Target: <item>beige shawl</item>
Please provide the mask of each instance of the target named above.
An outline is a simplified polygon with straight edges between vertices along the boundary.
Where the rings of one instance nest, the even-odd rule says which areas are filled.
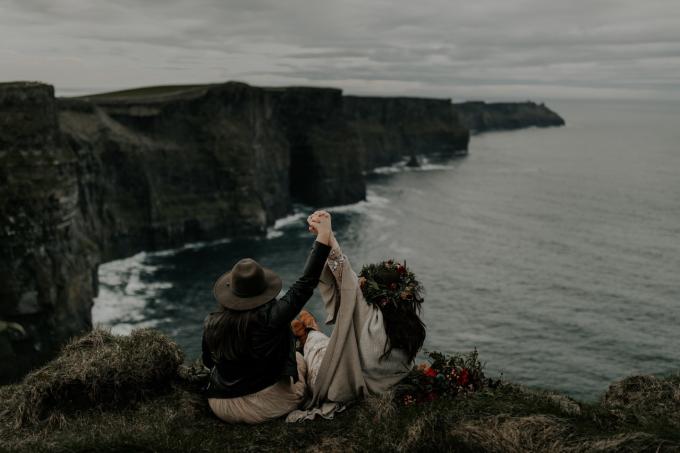
[[[342,254],[339,248],[334,248],[321,276],[319,287],[327,314],[326,323],[335,325],[315,382],[311,384],[311,397],[304,406],[306,410],[292,412],[287,418],[289,422],[315,418],[316,414],[330,419],[335,413],[344,409],[344,403],[366,396],[370,393],[382,393],[388,390],[408,373],[411,365],[402,351],[394,349],[387,358],[380,360],[387,340],[381,311],[364,300],[356,274],[352,269],[348,258]]]

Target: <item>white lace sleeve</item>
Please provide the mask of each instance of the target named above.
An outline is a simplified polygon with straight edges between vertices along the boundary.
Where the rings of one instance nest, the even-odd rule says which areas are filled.
[[[327,259],[327,263],[336,280],[339,287],[342,282],[343,266],[346,259],[339,246],[337,246],[331,250]]]

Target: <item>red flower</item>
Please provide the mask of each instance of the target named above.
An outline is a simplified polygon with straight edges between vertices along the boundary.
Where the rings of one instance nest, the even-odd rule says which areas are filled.
[[[401,275],[406,274],[406,269],[404,265],[399,264],[397,268],[397,272]]]
[[[390,290],[395,290],[397,289],[397,285],[394,281],[392,284],[391,282],[389,286]]]
[[[463,386],[467,385],[469,381],[469,373],[467,369],[468,368],[463,368],[457,380],[458,385]]]
[[[424,374],[429,377],[436,377],[438,373],[433,368],[429,367],[424,370]]]

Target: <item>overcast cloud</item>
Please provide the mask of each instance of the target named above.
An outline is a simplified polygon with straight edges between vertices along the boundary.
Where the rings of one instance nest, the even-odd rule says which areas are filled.
[[[458,99],[539,99],[589,97],[680,99],[680,0],[468,0],[464,2],[445,0],[228,0],[0,0],[0,80],[38,80],[54,84],[59,95],[80,94],[146,85],[238,80],[257,85],[314,85],[342,87],[349,93],[434,96]]]

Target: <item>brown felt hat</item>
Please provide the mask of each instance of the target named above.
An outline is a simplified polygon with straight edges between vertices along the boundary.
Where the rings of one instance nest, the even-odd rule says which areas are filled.
[[[276,297],[282,288],[282,280],[276,273],[269,269],[263,267],[253,259],[246,258],[237,262],[230,271],[219,277],[214,286],[213,293],[217,301],[226,308],[241,311],[253,309],[270,301]]]

